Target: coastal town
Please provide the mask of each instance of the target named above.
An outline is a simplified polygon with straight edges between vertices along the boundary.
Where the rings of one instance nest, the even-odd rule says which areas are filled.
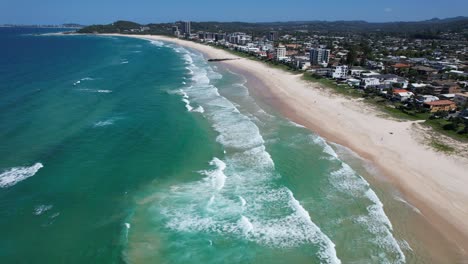
[[[468,1],[380,1],[362,0],[337,2],[223,1],[145,1],[137,3],[118,1],[47,2],[11,1],[0,9],[0,121],[0,182],[2,239],[0,243],[0,263],[94,263],[323,263],[415,264],[424,263],[468,263],[468,50]]]
[[[353,90],[345,92],[368,98],[387,107],[399,110],[410,118],[440,120],[436,123],[443,130],[462,135],[468,134],[468,46],[464,35],[453,33],[442,34],[435,39],[423,35],[420,39],[388,36],[382,37],[363,36],[358,34],[351,35],[327,34],[281,34],[277,31],[270,31],[261,36],[254,36],[241,32],[226,33],[199,31],[194,32],[191,27],[191,22],[178,22],[172,28],[172,32],[175,37],[188,39],[220,47],[283,67],[289,70],[306,72],[308,77],[337,88]]]
[[[192,41],[223,49],[239,56],[264,62],[272,66],[296,73],[303,73],[303,79],[316,82],[338,93],[357,98],[362,98],[394,117],[412,120],[424,120],[426,124],[449,137],[464,141],[468,140],[468,50],[466,18],[460,17],[446,21],[435,19],[416,24],[404,23],[399,25],[363,24],[356,22],[339,22],[324,24],[317,22],[306,23],[250,24],[180,21],[173,23],[142,25],[127,21],[120,21],[107,25],[91,26],[77,32],[86,33],[115,33],[136,35],[149,34],[164,35]]]

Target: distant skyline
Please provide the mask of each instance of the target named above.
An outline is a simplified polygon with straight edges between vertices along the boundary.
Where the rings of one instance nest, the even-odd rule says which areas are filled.
[[[78,1],[64,0],[43,0],[39,1],[23,0],[1,0],[0,5],[0,24],[59,24],[68,23],[91,24],[105,24],[120,20],[128,20],[146,24],[147,23],[173,22],[179,20],[204,21],[233,21],[256,22],[296,21],[324,20],[328,21],[345,20],[364,20],[369,22],[416,21],[427,20],[435,17],[444,18],[468,15],[468,1],[462,0],[428,1],[424,0],[395,0],[391,1],[369,0],[356,0],[352,1],[342,0],[333,1],[305,0],[291,0],[287,1],[271,0],[237,0],[233,1],[211,0],[196,0],[188,1],[184,0],[170,1],[147,0],[135,1],[111,0],[82,0]]]

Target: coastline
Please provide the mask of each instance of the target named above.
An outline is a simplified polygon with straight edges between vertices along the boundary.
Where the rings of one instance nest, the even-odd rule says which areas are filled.
[[[249,89],[257,96],[291,120],[308,128],[329,141],[345,146],[372,163],[403,196],[411,204],[417,207],[428,221],[449,240],[458,246],[462,255],[466,257],[468,249],[468,222],[464,220],[468,217],[468,193],[465,189],[468,185],[468,177],[464,175],[468,168],[468,160],[463,157],[456,157],[437,152],[421,142],[422,138],[420,125],[413,121],[401,122],[383,117],[362,102],[333,95],[328,91],[313,83],[303,81],[300,77],[281,70],[269,67],[263,63],[242,58],[237,60],[229,60],[216,62],[247,77]],[[129,35],[109,34],[115,36],[130,37],[171,42],[200,51],[209,59],[228,58],[240,58],[225,51],[194,42],[160,36]]]

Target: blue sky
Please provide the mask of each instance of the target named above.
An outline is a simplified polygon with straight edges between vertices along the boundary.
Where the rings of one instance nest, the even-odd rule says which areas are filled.
[[[47,24],[57,24],[71,22],[86,24],[105,23],[110,23],[117,20],[130,20],[142,23],[157,22],[170,22],[178,20],[207,21],[239,21],[256,22],[306,20],[364,20],[373,22],[396,21],[411,21],[424,20],[436,17],[443,18],[468,15],[468,0],[333,0],[216,0],[141,0],[137,1],[125,0],[0,0],[0,23]]]

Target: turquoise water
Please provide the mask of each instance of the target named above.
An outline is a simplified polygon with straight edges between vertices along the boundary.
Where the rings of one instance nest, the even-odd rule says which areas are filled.
[[[0,260],[5,263],[99,263],[286,263],[403,263],[413,254],[407,242],[396,235],[379,199],[367,182],[336,154],[335,149],[320,137],[262,107],[250,96],[243,77],[210,64],[197,52],[163,42],[110,37],[75,36],[60,37],[31,35],[31,30],[0,29],[0,233]]]

